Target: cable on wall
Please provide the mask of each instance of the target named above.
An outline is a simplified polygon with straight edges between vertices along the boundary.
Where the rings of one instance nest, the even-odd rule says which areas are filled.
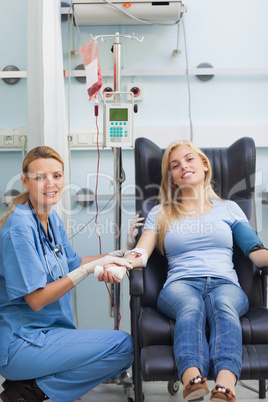
[[[187,44],[186,31],[184,23],[184,19],[182,18],[181,22],[182,22],[183,33],[184,39],[185,56],[186,64],[186,75],[187,79],[188,95],[188,112],[190,127],[190,140],[192,143],[193,139],[193,128],[191,112],[191,92],[189,78],[189,70],[188,55]]]

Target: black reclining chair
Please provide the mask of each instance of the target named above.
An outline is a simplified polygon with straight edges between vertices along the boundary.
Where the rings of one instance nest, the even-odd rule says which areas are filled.
[[[174,321],[160,314],[156,309],[158,295],[166,279],[167,269],[167,260],[156,249],[150,258],[146,267],[130,270],[130,294],[132,298],[132,319],[135,350],[135,358],[133,368],[133,376],[135,392],[135,402],[141,402],[144,396],[142,392],[142,381],[168,381],[168,389],[171,394],[177,393],[178,377],[173,352]],[[243,338],[243,364],[241,380],[259,379],[259,398],[264,400],[266,392],[266,379],[268,379],[268,313],[266,301],[268,267],[261,271],[253,265],[251,261],[245,257],[239,248],[234,244],[234,265],[238,275],[241,286],[249,298],[250,308],[247,314],[241,318]],[[214,190],[221,198],[233,200],[238,203],[245,213],[254,229],[256,229],[255,222],[254,188],[255,176],[255,144],[251,138],[241,138],[228,148],[210,148],[202,149],[208,157],[212,165]],[[156,203],[161,179],[161,163],[164,150],[160,148],[151,141],[145,138],[137,138],[135,145],[136,201],[136,212],[145,217]]]

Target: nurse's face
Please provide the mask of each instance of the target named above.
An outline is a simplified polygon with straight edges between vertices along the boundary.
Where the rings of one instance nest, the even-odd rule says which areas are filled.
[[[29,196],[34,208],[48,210],[60,200],[62,196],[64,183],[64,176],[62,163],[53,158],[46,159],[44,158],[39,158],[29,164],[27,177],[22,174],[21,178],[23,186],[29,191]]]

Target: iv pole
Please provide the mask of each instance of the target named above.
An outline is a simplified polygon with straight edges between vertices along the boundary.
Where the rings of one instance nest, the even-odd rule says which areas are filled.
[[[122,151],[121,147],[113,147],[114,161],[114,191],[115,195],[114,202],[114,220],[116,224],[115,227],[115,237],[114,242],[115,250],[121,250],[121,186],[124,179],[122,179]],[[114,61],[114,92],[120,92],[121,86],[121,44],[119,41],[119,36],[117,36],[113,45]],[[118,310],[114,309],[114,317],[115,327],[118,323],[117,329],[120,330],[121,328],[121,321],[119,315],[121,308],[121,288],[120,284],[112,284],[110,289],[113,289],[114,299],[115,304]],[[114,96],[114,103],[120,103],[121,99],[120,93],[116,93]]]
[[[114,178],[113,182],[114,186],[114,212],[115,230],[114,245],[116,251],[121,249],[121,199],[122,192],[121,187],[125,179],[125,174],[122,168],[122,147],[112,147],[114,158]],[[121,45],[118,38],[121,36],[131,39],[135,39],[139,42],[143,42],[143,36],[140,40],[134,36],[126,35],[120,35],[118,32],[114,35],[102,35],[94,37],[91,35],[92,39],[102,38],[102,40],[105,38],[115,37],[115,42],[113,43],[114,63],[114,104],[121,104],[121,96],[124,92],[120,92],[121,84]],[[117,309],[110,307],[110,315],[114,317],[114,323],[116,328],[120,330],[122,325],[120,320],[121,300],[121,288],[120,284],[115,283],[110,285],[111,287],[111,294]],[[134,402],[135,395],[134,397],[133,383],[129,381],[130,378],[126,372],[124,382],[124,390],[127,396],[129,396]]]
[[[125,179],[125,175],[122,166],[122,151],[121,147],[112,147],[114,158],[114,182],[113,180],[114,188],[114,209],[115,233],[114,244],[115,250],[120,250],[121,248],[121,186]],[[139,41],[137,42],[142,42],[144,38],[139,39],[136,37],[128,35],[120,35],[118,32],[114,35],[107,35],[91,36],[94,40],[100,37],[103,41],[106,38],[115,37],[115,42],[113,43],[114,63],[114,104],[121,104],[121,45],[119,41],[119,36]],[[111,285],[111,292],[115,305],[118,308],[113,310],[112,305],[110,311],[111,316],[114,316],[114,322],[115,326],[119,331],[121,328],[120,312],[121,308],[121,285],[116,283]]]

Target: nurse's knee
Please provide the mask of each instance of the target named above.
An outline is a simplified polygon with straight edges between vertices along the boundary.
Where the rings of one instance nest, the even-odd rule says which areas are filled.
[[[128,352],[129,353],[133,353],[134,348],[133,345],[133,340],[131,336],[131,335],[124,331],[114,331],[115,333],[115,341],[117,344],[118,348],[122,351]]]
[[[118,333],[118,342],[117,347],[115,353],[117,356],[116,360],[121,361],[122,361],[122,366],[123,368],[127,368],[131,366],[133,362],[134,358],[134,349],[133,340],[131,336],[127,333],[123,331],[114,331]]]

